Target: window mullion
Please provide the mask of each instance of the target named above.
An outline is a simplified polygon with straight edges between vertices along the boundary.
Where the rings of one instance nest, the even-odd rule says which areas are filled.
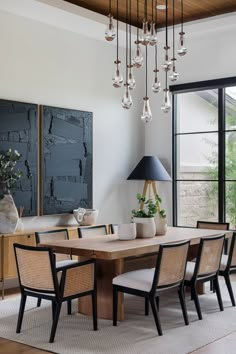
[[[219,222],[225,222],[225,184],[224,179],[225,181],[225,89],[221,87],[218,91],[219,96],[218,99],[218,116],[219,136],[218,147],[219,151],[218,156],[218,169],[219,187],[218,191],[219,195],[218,202],[218,208]]]

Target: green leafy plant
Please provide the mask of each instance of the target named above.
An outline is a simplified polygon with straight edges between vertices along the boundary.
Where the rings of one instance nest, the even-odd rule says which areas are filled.
[[[13,150],[9,149],[4,153],[0,154],[0,186],[3,191],[3,193],[5,193],[11,188],[14,186],[18,179],[20,179],[23,174],[21,171],[15,169],[16,164],[19,159],[21,158],[21,154],[16,150]]]
[[[144,209],[134,209],[131,211],[132,215],[132,217],[139,217],[148,218],[153,217],[158,213],[163,218],[167,217],[166,216],[165,210],[160,208],[161,199],[157,194],[155,200],[151,199],[151,198],[146,200],[145,196],[144,198],[139,192],[136,197],[137,197],[138,201],[139,204],[144,203]]]

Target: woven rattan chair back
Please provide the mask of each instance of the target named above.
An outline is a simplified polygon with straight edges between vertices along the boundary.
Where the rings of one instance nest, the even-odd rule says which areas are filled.
[[[180,243],[161,245],[160,247],[160,251],[158,255],[156,271],[158,272],[157,279],[157,287],[168,286],[166,285],[176,284],[183,281],[185,273],[189,244],[188,240]]]
[[[110,224],[110,229],[112,234],[117,234],[118,232],[118,224]]]
[[[230,249],[229,254],[229,262],[230,262],[229,266],[232,268],[236,268],[236,233],[233,233]]]
[[[49,253],[47,250],[43,251],[41,249],[37,249],[33,250],[23,249],[16,247],[15,252],[17,262],[20,281],[21,285],[27,288],[35,289],[45,291],[54,291],[55,288],[53,279],[52,268]]]
[[[107,234],[107,230],[106,225],[97,225],[99,226],[83,227],[78,228],[78,232],[79,238],[87,238],[96,236],[100,236],[105,235]]]
[[[224,242],[224,234],[213,237],[201,238],[200,248],[198,256],[199,258],[197,261],[199,265],[197,271],[197,276],[203,276],[208,274],[212,274],[217,272],[219,268]]]
[[[68,240],[69,238],[67,229],[61,229],[59,230],[55,230],[43,232],[36,232],[35,234],[36,238],[36,242],[37,244],[46,242],[57,241]],[[71,255],[61,254],[56,253],[56,262],[67,260],[69,260],[71,259]]]
[[[229,230],[229,223],[210,222],[204,221],[197,221],[197,228],[205,229],[222,230]]]

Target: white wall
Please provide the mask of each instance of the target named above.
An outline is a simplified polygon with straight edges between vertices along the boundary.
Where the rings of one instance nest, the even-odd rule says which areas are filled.
[[[0,62],[0,98],[89,111],[93,111],[93,206],[101,211],[98,222],[120,222],[130,219],[130,211],[136,204],[135,196],[140,186],[135,183],[125,181],[128,175],[142,156],[144,151],[144,128],[139,118],[141,108],[137,99],[139,87],[134,98],[134,106],[130,112],[125,110],[120,106],[123,89],[115,90],[111,85],[115,55],[115,47],[102,40],[100,41],[80,35],[64,29],[60,29],[34,20],[6,12],[0,10],[1,55]],[[120,56],[124,59],[124,49]]]
[[[211,79],[222,78],[236,76],[236,69],[235,62],[236,48],[234,44],[236,33],[236,17],[235,13],[226,16],[197,23],[185,26],[188,54],[184,57],[178,58],[177,65],[177,70],[180,74],[180,80],[176,83],[185,83]],[[164,163],[166,167],[171,169],[172,161],[172,118],[171,113],[165,114],[161,112],[161,106],[163,94],[155,94],[151,93],[150,96],[152,101],[153,121],[148,125],[146,125],[145,140],[145,154],[156,154]],[[162,196],[164,206],[167,208],[167,214],[171,223],[172,216],[172,202],[171,183],[159,182],[159,189]],[[160,38],[159,53],[159,63],[163,63],[163,49],[164,45],[163,38],[163,33],[158,37]],[[149,65],[153,65],[153,59],[149,56]],[[148,79],[151,84],[152,77],[151,72]],[[164,81],[164,76],[161,71],[162,84]],[[176,33],[180,32],[177,29]]]

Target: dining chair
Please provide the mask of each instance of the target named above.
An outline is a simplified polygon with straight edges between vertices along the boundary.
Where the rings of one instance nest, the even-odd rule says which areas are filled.
[[[236,233],[233,233],[233,234],[229,251],[229,255],[222,255],[220,266],[219,275],[224,277],[226,284],[230,297],[232,305],[233,306],[235,306],[235,300],[233,291],[230,279],[230,274],[236,273]]]
[[[79,227],[78,230],[78,237],[81,238],[87,238],[95,236],[98,236],[107,235],[107,228],[105,224],[103,225],[89,226]]]
[[[36,243],[38,246],[41,242],[42,243],[53,241],[69,240],[68,230],[66,229],[59,229],[57,230],[52,230],[40,232],[35,232]],[[60,267],[77,263],[77,261],[72,259],[71,255],[55,253],[56,263],[56,268]],[[68,314],[71,314],[71,301],[69,301],[68,304]],[[41,304],[41,300],[39,297],[38,299],[37,305],[39,308]]]
[[[110,224],[111,235],[112,234],[117,234],[118,232],[118,224]]]
[[[224,243],[225,235],[221,234],[216,236],[210,237],[205,237],[201,238],[197,256],[195,261],[188,261],[187,264],[185,276],[184,285],[189,286],[191,290],[191,296],[194,301],[198,316],[199,320],[203,319],[199,301],[196,287],[198,282],[203,282],[212,281],[215,289],[219,305],[221,311],[224,311],[223,306],[219,284],[218,280],[218,276],[220,264]]]
[[[49,342],[53,343],[60,314],[61,306],[63,302],[84,296],[91,295],[92,299],[93,325],[93,329],[97,331],[97,291],[96,284],[95,259],[56,268],[55,259],[52,249],[48,247],[39,247],[27,246],[15,243],[14,248],[21,293],[21,299],[17,324],[16,333],[20,333],[23,319],[26,301],[28,296],[35,297],[39,299],[45,299],[52,302],[52,324]]]
[[[220,230],[224,231],[229,230],[229,228],[230,224],[226,222],[219,222],[201,221],[197,221],[197,228],[206,229]],[[228,252],[228,241],[229,240],[225,239],[224,249],[224,253],[227,254]]]
[[[156,267],[151,269],[144,269],[121,274],[113,279],[113,325],[117,326],[117,316],[118,294],[120,292],[134,295],[144,297],[151,306],[157,330],[159,335],[163,335],[159,314],[159,296],[163,295],[172,290],[177,289],[180,302],[185,323],[187,326],[189,323],[184,294],[184,279],[189,245],[189,241],[181,241],[183,242],[164,244],[161,245],[157,256]]]

